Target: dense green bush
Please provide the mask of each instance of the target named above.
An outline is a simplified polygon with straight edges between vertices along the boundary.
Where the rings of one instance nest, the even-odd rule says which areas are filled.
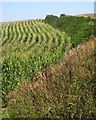
[[[72,42],[72,46],[75,47],[79,44],[85,41],[86,40],[90,39],[89,38],[94,36],[95,34],[96,36],[95,32],[95,28],[94,24],[95,26],[94,22],[96,22],[96,19],[93,19],[89,17],[84,18],[86,17],[71,16],[67,16],[64,14],[65,15],[60,14],[62,15],[58,18],[55,16],[50,15],[46,16],[45,21],[45,23],[47,23],[60,30],[61,31],[65,31],[71,38]]]

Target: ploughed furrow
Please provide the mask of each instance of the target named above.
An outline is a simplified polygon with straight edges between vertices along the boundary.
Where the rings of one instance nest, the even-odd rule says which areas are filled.
[[[55,54],[57,50],[61,51],[65,49],[66,49],[66,45],[67,43],[66,38],[67,37],[65,33],[60,33],[60,32],[49,25],[42,22],[42,20],[28,20],[26,21],[20,21],[12,23],[10,23],[7,25],[3,27],[2,39],[4,39],[3,42],[3,59],[10,57],[14,55],[18,56],[23,56],[27,57],[29,54],[33,54],[33,50],[37,49],[36,50],[36,52],[40,52],[41,51],[45,54],[50,54],[54,53]],[[66,43],[65,45],[65,40],[66,42]],[[4,42],[5,40],[5,44]]]
[[[5,36],[5,28],[7,27],[2,27],[1,32],[0,38],[3,44],[3,41],[3,40]],[[2,44],[0,45],[1,47],[2,45]]]
[[[20,43],[23,37],[23,28],[21,22],[18,22],[17,26],[18,38],[17,37],[18,44],[22,44]]]
[[[1,25],[2,25],[2,29],[6,27],[9,23],[10,22],[2,22]]]
[[[7,42],[10,43],[13,39],[13,25],[14,24],[10,23],[8,33],[8,40],[6,43],[7,45]]]
[[[5,36],[5,34],[6,30],[5,32],[6,27],[7,26],[1,28],[1,33],[2,33],[0,37],[1,37],[2,41]]]
[[[66,53],[70,49],[71,45],[70,43],[71,41],[70,41],[70,38],[64,32],[61,33],[59,31],[54,29],[50,26],[49,25],[46,25],[47,26],[47,29],[51,31],[51,33],[53,35],[53,42],[52,43],[50,42],[50,44],[48,45],[49,46],[48,49],[49,49],[49,52],[52,52],[52,53],[57,54],[58,50],[61,54],[65,52]],[[67,51],[65,52],[65,51]]]
[[[9,25],[11,24],[8,24],[4,30],[5,30],[5,34],[3,39],[2,40],[2,45],[3,45],[8,41],[8,37]]]
[[[26,21],[25,24],[28,35],[28,40],[26,42],[27,45],[30,45],[32,41],[33,37],[33,32],[29,25],[28,26],[28,21]]]
[[[49,49],[47,48],[51,45],[49,44],[53,42],[52,41],[53,37],[52,39],[52,33],[50,31],[45,25],[46,24],[42,24],[40,21],[39,24],[40,26],[43,30],[44,35],[45,33],[46,41],[44,39],[43,45],[42,43],[43,51],[43,52]]]
[[[29,27],[29,32],[27,28],[27,33],[29,33],[28,39],[26,43],[27,47],[27,50],[30,50],[32,48],[33,50],[33,46],[35,49],[35,44],[37,47],[37,45],[42,43],[42,41],[41,34],[37,33],[38,28],[39,29],[38,25],[35,26],[34,24],[35,28],[34,26],[34,31],[31,26],[31,28],[28,26],[30,26],[28,22],[29,21],[26,21],[25,25],[28,29]],[[33,31],[33,35],[32,36],[34,35],[35,37],[34,39],[34,36],[33,38],[30,43],[29,43],[32,32],[30,31]],[[36,33],[34,33],[35,30]],[[34,44],[33,45],[33,43],[34,43]]]
[[[43,42],[43,44],[41,45],[43,47],[43,52],[45,52],[48,53],[48,50],[49,52],[54,52],[50,50],[52,49],[52,47],[54,45],[55,48],[56,48],[55,44],[56,44],[57,41],[57,39],[60,39],[58,38],[59,37],[54,35],[54,32],[57,34],[58,34],[58,31],[56,31],[56,30],[52,31],[52,28],[48,26],[46,27],[46,24],[40,22],[38,23],[38,21],[34,21],[35,22],[35,25],[37,23],[37,24],[40,24],[38,25],[39,28],[41,27],[44,31],[43,30],[41,34],[44,33],[46,35],[46,41]],[[38,48],[38,51],[40,51],[42,49],[41,47]],[[52,42],[54,38],[54,43]],[[39,31],[37,31],[38,33]],[[39,26],[39,25],[41,25]],[[50,31],[51,31],[51,32]],[[61,35],[61,34],[60,35]],[[62,41],[62,40],[61,40]],[[58,47],[58,46],[57,47]],[[55,50],[55,49],[54,50]]]
[[[30,24],[29,26],[28,21],[25,22],[26,29],[27,27],[26,32],[29,33],[28,40],[26,42],[27,46],[31,45],[29,44],[28,44],[31,38],[30,38],[32,33],[32,29],[30,29]],[[37,26],[35,26],[35,30],[36,28],[39,32],[39,27]],[[40,35],[42,35],[38,33],[40,32],[37,33],[36,31],[36,35]],[[38,36],[35,40],[37,39],[38,42]],[[30,43],[31,43],[31,42],[30,41]]]
[[[9,41],[10,36],[9,38],[10,34],[10,30],[9,32],[10,26],[10,22],[7,26],[6,25],[4,30],[2,30],[1,40],[2,38],[2,57],[5,56],[6,53],[10,51],[8,50],[7,52],[6,46],[8,46],[10,44],[8,43]],[[3,39],[2,37],[3,34]]]
[[[39,29],[43,28],[42,29],[41,31],[43,31],[39,34],[41,35],[43,33],[44,35],[45,33],[46,40],[47,41],[43,40],[44,42],[41,44],[35,45],[37,46],[28,50],[30,51],[26,51],[26,54],[22,54],[26,57],[26,55],[28,55],[33,52],[31,51],[38,47],[38,49],[36,49],[36,52],[42,51],[44,53],[45,51],[45,54],[49,54],[47,53],[52,52],[52,53],[54,52],[50,49],[55,48],[54,50],[56,53],[55,49],[57,49],[57,51],[58,51],[57,47],[58,49],[58,44],[60,44],[60,39],[62,43],[64,43],[64,39],[63,36],[65,35],[60,34],[58,30],[54,30],[54,28],[52,32],[51,29],[51,27],[47,26],[46,28],[46,24],[42,24],[42,22],[34,21],[34,23],[32,21],[32,25],[35,24],[35,28],[36,27],[36,23],[38,28],[36,31],[35,29],[35,33],[37,31],[38,34],[40,32],[38,29],[41,28]],[[38,41],[38,39],[36,36],[36,41]],[[54,35],[54,31],[56,35],[55,37]],[[53,47],[54,44],[55,44],[57,45]],[[54,43],[52,42],[53,40],[54,38]],[[58,35],[59,33],[59,37]],[[43,51],[42,49],[43,47]]]
[[[29,50],[30,51],[26,51],[26,54],[22,54],[24,53],[21,54],[25,56],[27,53],[27,55],[31,53],[32,53],[33,50],[38,47],[38,50],[36,51],[40,51],[42,48],[42,44],[44,44],[45,44],[46,40],[43,40],[46,36],[44,37],[42,37],[42,32],[43,34],[45,30],[47,33],[47,30],[45,29],[42,30],[43,27],[41,23],[41,27],[42,26],[41,28],[38,24],[39,23],[34,20],[32,23],[34,24],[34,29],[36,36],[35,40],[35,44],[34,45],[36,46],[31,46]],[[49,41],[51,41],[52,37],[51,39],[51,35],[49,38]],[[49,36],[48,33],[47,35]],[[43,43],[41,42],[43,41]]]
[[[54,30],[49,26],[46,27],[46,31],[49,31],[48,33],[49,35],[48,36],[51,36],[51,40],[49,39],[49,42],[47,45],[49,51],[51,51],[52,48],[55,48],[54,50],[57,48],[58,48],[58,45],[57,42],[58,42],[58,39],[60,39],[61,42],[63,41],[59,37],[57,34],[61,34],[58,31]],[[54,51],[52,51],[53,53]],[[50,32],[50,31],[52,31]],[[61,37],[61,36],[60,36]]]
[[[46,30],[45,26],[42,25],[42,22],[36,21],[38,22],[34,22],[37,23],[39,31],[38,29],[38,31],[41,36],[42,41],[40,45],[39,43],[38,50],[39,51],[40,51],[44,52],[44,48],[43,48],[47,41],[48,41],[48,37],[46,36],[48,36],[48,32]]]
[[[44,34],[43,29],[42,29],[43,27],[40,27],[39,23],[38,22],[34,22],[34,24],[36,24],[35,27],[34,26],[35,30],[33,30],[34,31],[36,32],[34,34],[38,35],[38,36],[36,36],[35,41],[36,41],[36,43],[40,43],[38,44],[39,45],[39,44],[42,45],[42,41],[43,43],[46,41],[44,39],[46,38],[45,34]],[[30,22],[28,21],[28,22],[26,22],[26,26],[29,27],[29,31],[32,31],[32,27],[29,27],[30,26],[32,25],[33,26],[33,23],[32,24],[30,24],[31,23],[31,21]],[[31,45],[31,42],[29,46],[28,49],[32,50],[30,48],[32,47],[30,45]],[[40,42],[38,38],[40,38]],[[40,36],[38,37],[38,36]],[[32,48],[32,49],[34,49]],[[37,45],[36,46],[37,46]]]
[[[13,24],[12,35],[13,36],[11,41],[9,41],[11,42],[3,46],[3,50],[4,50],[8,49],[7,54],[10,54],[11,56],[11,53],[15,52],[16,48],[17,50],[18,44],[17,46],[18,39],[22,39],[18,25],[20,23],[16,22],[18,23]],[[21,44],[19,43],[18,43],[19,45]],[[12,48],[12,46],[13,46],[13,47]]]
[[[42,49],[42,44],[44,44],[44,42],[46,41],[46,37],[43,31],[44,29],[41,28],[44,28],[38,25],[38,22],[36,22],[34,21],[34,22],[32,21],[32,23],[30,22],[29,24],[29,21],[26,24],[27,27],[29,27],[30,30],[30,32],[33,27],[33,24],[36,24],[34,25],[35,27],[34,27],[34,30],[33,30],[35,33],[34,33],[35,38],[33,37],[33,42],[35,40],[34,47],[33,44],[31,43],[32,45],[28,47],[28,51],[26,51],[26,53],[22,53],[23,56],[26,56],[26,54],[28,55],[33,52],[32,52],[34,49],[37,48],[38,45],[38,50]],[[31,24],[30,23],[31,23]],[[29,26],[30,26],[30,27]],[[32,27],[31,27],[32,26]],[[43,42],[43,43],[42,42]]]
[[[3,46],[3,51],[5,51],[7,52],[3,54],[10,54],[12,53],[10,52],[14,51],[14,47],[11,47],[15,45],[13,44],[15,40],[16,42],[16,39],[13,39],[18,37],[17,33],[15,34],[14,35],[14,31],[16,31],[15,26],[16,25],[12,23],[10,26],[9,33],[9,39]],[[8,51],[5,50],[9,49],[8,50]],[[5,55],[3,55],[3,56],[4,56]]]
[[[17,23],[12,23],[13,25],[13,29],[11,30],[12,34],[12,36],[13,36],[11,41],[9,42],[11,43],[7,43],[7,44],[3,46],[3,51],[6,51],[6,52],[5,55],[2,56],[7,56],[7,54],[12,55],[13,52],[15,52],[15,48],[16,49],[18,45],[17,44],[18,39],[21,35],[20,36],[20,31],[18,27],[18,23],[19,25],[18,21]],[[9,50],[7,51],[5,50]],[[21,37],[21,39],[22,39],[22,38]],[[19,44],[20,44],[20,43],[19,42]]]
[[[41,47],[39,46],[42,38],[41,37],[39,34],[37,35],[34,34],[34,38],[33,36],[34,42],[31,46],[27,51],[23,51],[19,53],[18,53],[17,57],[20,57],[21,53],[23,57],[28,57],[31,53],[32,55],[33,50],[35,50],[38,46]]]
[[[42,25],[43,24],[37,21],[34,22],[37,23],[39,30],[36,31],[39,32],[40,35],[42,35],[43,34],[42,38],[43,37],[44,40],[42,44],[43,45],[46,44],[46,41],[48,41],[51,40],[51,37],[49,36],[49,31],[47,31],[46,27],[44,25]],[[44,35],[45,35],[45,36]],[[46,38],[46,39],[45,39]],[[47,42],[48,43],[48,42]]]
[[[24,38],[28,39],[32,39],[31,38],[32,35],[33,40],[31,40],[32,42],[31,41],[31,46],[30,47],[32,47],[33,48],[37,43],[40,44],[42,40],[41,36],[38,34],[34,34],[31,28],[31,31],[32,31],[30,35],[30,33],[27,28],[27,32],[25,28],[24,29],[24,25],[27,25],[25,24],[21,24],[25,22],[20,22],[22,23],[18,22],[16,28],[17,34],[18,36],[17,41],[16,39],[14,43],[11,43],[15,46],[13,47],[12,48],[13,49],[9,49],[12,47],[9,46],[9,43],[8,45],[10,48],[6,48],[10,51],[10,54],[10,56],[12,51],[14,55],[14,52],[19,52],[17,51],[21,52],[19,51],[24,52],[22,51],[27,50],[27,47],[29,47],[29,45],[26,44],[26,47],[24,42],[22,42],[26,39]],[[20,40],[22,41],[20,45],[20,43],[19,39]],[[5,55],[5,56],[9,56],[9,55]],[[31,27],[27,26],[28,27],[30,28]],[[29,34],[24,34],[27,33]],[[17,42],[18,40],[18,44]],[[18,27],[19,26],[21,27]]]
[[[24,22],[18,22],[14,24],[17,26],[13,28],[15,28],[15,31],[13,35],[14,36],[13,39],[12,43],[10,43],[6,44],[6,48],[4,45],[3,50],[9,49],[8,50],[6,54],[9,54],[10,52],[10,56],[12,52],[14,55],[14,52],[17,52],[24,51],[26,47],[24,43],[23,42],[21,43],[19,42],[25,40],[26,37],[29,37],[25,34],[25,30],[22,26],[24,25],[22,23]],[[10,46],[14,45],[13,46],[13,47]],[[13,31],[14,31],[14,30],[13,29]],[[22,45],[21,46],[21,44],[22,44]]]
[[[34,20],[30,22],[28,22],[28,23],[35,34],[36,33],[37,33],[35,26]]]
[[[5,43],[4,47],[9,47],[11,46],[8,46],[13,44],[13,46],[15,42],[17,42],[19,31],[18,33],[18,28],[17,27],[18,23],[12,23],[12,29],[10,30],[9,37],[11,33],[12,39],[11,37],[11,41],[9,41],[6,45]],[[11,49],[12,49],[13,48],[11,48]]]
[[[60,31],[56,30],[49,25],[38,20],[29,20],[31,21],[26,21],[14,22],[13,27],[14,28],[9,30],[8,26],[10,25],[9,23],[7,27],[6,25],[6,32],[7,36],[9,31],[10,32],[13,34],[13,38],[10,39],[12,39],[9,44],[7,41],[6,45],[6,49],[2,51],[5,52],[3,57],[1,58],[0,59],[1,60],[3,60],[3,85],[5,86],[3,94],[4,99],[6,95],[9,91],[16,89],[14,88],[17,86],[18,86],[21,80],[31,80],[33,76],[37,74],[39,72],[45,67],[51,65],[49,64],[54,64],[60,60],[64,55],[67,47],[66,46],[66,45],[71,42],[67,42],[67,35],[59,32]],[[65,51],[62,51],[63,45],[61,44],[65,42],[66,40],[65,46]],[[7,37],[6,41],[8,39]],[[4,39],[6,36],[5,34],[5,36]],[[25,40],[26,37],[26,42]],[[5,81],[7,80],[8,82]],[[10,31],[12,30],[12,32]],[[10,37],[9,35],[8,37]],[[8,43],[8,47],[7,45]],[[10,82],[10,86],[9,84]],[[6,87],[5,85],[6,83]]]
[[[21,28],[23,33],[22,38],[20,42],[21,44],[25,43],[23,42],[26,41],[27,37],[26,31],[24,26],[24,22],[20,22],[20,28]]]

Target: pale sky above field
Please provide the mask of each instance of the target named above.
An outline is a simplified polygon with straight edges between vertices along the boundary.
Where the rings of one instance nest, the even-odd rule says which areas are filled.
[[[73,15],[85,13],[94,13],[94,2],[44,2],[46,3],[42,2],[15,2],[11,3],[13,2],[3,2],[2,5],[2,19],[0,19],[0,21],[13,21],[29,19],[44,18],[45,16],[50,14],[60,16],[58,15],[65,13],[63,14]]]

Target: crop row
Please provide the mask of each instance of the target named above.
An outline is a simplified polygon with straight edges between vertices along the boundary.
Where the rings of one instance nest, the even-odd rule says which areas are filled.
[[[27,81],[32,80],[33,77],[45,67],[51,64],[53,64],[55,63],[64,56],[65,53],[69,50],[71,46],[70,37],[67,36],[64,32],[60,33],[60,32],[49,25],[42,22],[43,21],[35,20],[31,20],[27,21],[23,21],[11,23],[8,24],[2,28],[2,34],[1,36],[2,40],[3,64],[2,68],[3,72],[3,76],[2,87],[3,87],[2,94],[3,95],[2,97],[4,104],[6,99],[5,98],[9,91],[13,90],[19,85],[21,81]]]

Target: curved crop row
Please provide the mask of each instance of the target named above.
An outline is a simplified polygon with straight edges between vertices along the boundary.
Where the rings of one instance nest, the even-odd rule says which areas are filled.
[[[48,65],[55,63],[64,56],[65,53],[69,50],[71,45],[70,40],[70,38],[63,32],[61,33],[57,30],[47,24],[44,23],[40,20],[31,20],[27,21],[22,21],[14,23],[10,23],[2,28],[4,29],[2,32],[2,37],[3,45],[2,43],[3,57],[3,68],[2,66],[3,74],[3,80],[2,84],[3,88],[2,92],[3,96],[3,101],[5,101],[5,98],[9,91],[13,90],[14,89],[19,85],[22,80],[25,81],[23,80],[29,81],[27,80],[32,80],[33,76],[35,75]]]

